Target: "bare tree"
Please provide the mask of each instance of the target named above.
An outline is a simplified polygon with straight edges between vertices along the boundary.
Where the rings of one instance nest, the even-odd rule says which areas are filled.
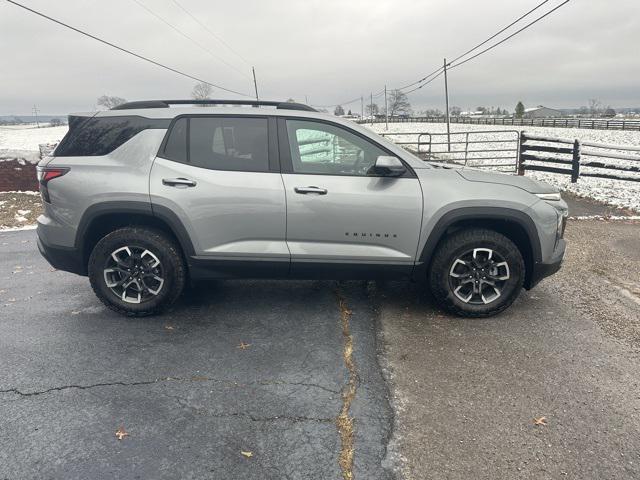
[[[337,105],[334,111],[334,115],[339,116],[344,115],[345,113],[343,108],[341,105]]]
[[[120,105],[126,103],[126,99],[120,97],[114,96],[103,95],[97,99],[97,105],[105,108],[110,109]]]
[[[194,100],[205,100],[209,99],[212,92],[212,86],[206,83],[202,82],[195,85],[192,91],[191,95]],[[205,104],[200,106],[206,106]]]
[[[462,110],[461,108],[456,106],[452,106],[451,108],[450,106],[450,115],[454,116],[458,116],[461,114]]]
[[[598,99],[589,99],[588,103],[589,105],[589,113],[594,116],[599,114],[603,111],[603,106],[602,102]]]
[[[62,123],[60,119],[58,118],[52,118],[49,123],[50,123],[50,126],[58,126],[62,125]]]
[[[399,115],[409,115],[412,113],[411,106],[405,93],[397,89],[393,90],[389,93],[388,104],[388,113],[390,116]]]
[[[373,116],[378,114],[380,109],[376,103],[372,103],[365,106],[365,113],[370,116]]]

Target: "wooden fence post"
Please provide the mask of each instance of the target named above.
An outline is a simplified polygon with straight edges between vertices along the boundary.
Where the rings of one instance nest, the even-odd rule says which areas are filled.
[[[521,176],[525,175],[525,165],[523,157],[523,145],[526,140],[526,135],[524,131],[521,131],[519,137],[519,153],[518,158],[517,175]]]
[[[576,183],[579,177],[580,173],[580,160],[581,156],[580,151],[580,143],[578,139],[574,140],[573,150],[572,165],[571,182]]]

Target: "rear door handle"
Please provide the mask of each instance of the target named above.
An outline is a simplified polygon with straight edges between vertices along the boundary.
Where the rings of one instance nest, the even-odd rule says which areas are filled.
[[[161,181],[165,185],[177,187],[195,187],[197,183],[192,180],[184,178],[166,178]]]
[[[326,195],[328,191],[326,189],[314,186],[309,186],[307,187],[296,187],[295,186],[294,191],[299,194],[309,194],[311,193],[321,195]]]

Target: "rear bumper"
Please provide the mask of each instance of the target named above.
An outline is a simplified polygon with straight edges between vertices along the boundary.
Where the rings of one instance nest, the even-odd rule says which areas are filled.
[[[82,254],[77,248],[54,247],[46,244],[38,233],[37,243],[38,249],[45,259],[56,269],[65,271],[85,276],[87,275],[87,270],[82,259]]]
[[[534,265],[530,276],[525,284],[525,289],[530,289],[534,287],[543,279],[557,272],[561,268],[566,248],[566,243],[563,239],[559,239],[554,256],[549,262],[541,262]]]

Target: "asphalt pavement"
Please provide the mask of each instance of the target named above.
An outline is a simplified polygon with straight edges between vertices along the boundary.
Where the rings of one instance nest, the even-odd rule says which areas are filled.
[[[291,479],[309,478],[338,479],[348,472],[356,478],[383,479],[392,475],[382,465],[392,421],[387,392],[376,357],[375,315],[363,283],[268,281],[230,281],[210,283],[189,291],[172,310],[163,316],[139,319],[122,317],[101,306],[85,278],[54,270],[36,252],[35,231],[0,233],[0,472],[0,479],[194,478]],[[345,341],[338,298],[345,298],[354,350],[356,393],[348,408],[356,429],[351,443],[344,444],[336,420],[343,406],[343,392],[350,374],[345,363]],[[353,448],[354,467],[343,473],[338,460],[343,449]],[[119,440],[115,434],[121,427],[128,435]]]

